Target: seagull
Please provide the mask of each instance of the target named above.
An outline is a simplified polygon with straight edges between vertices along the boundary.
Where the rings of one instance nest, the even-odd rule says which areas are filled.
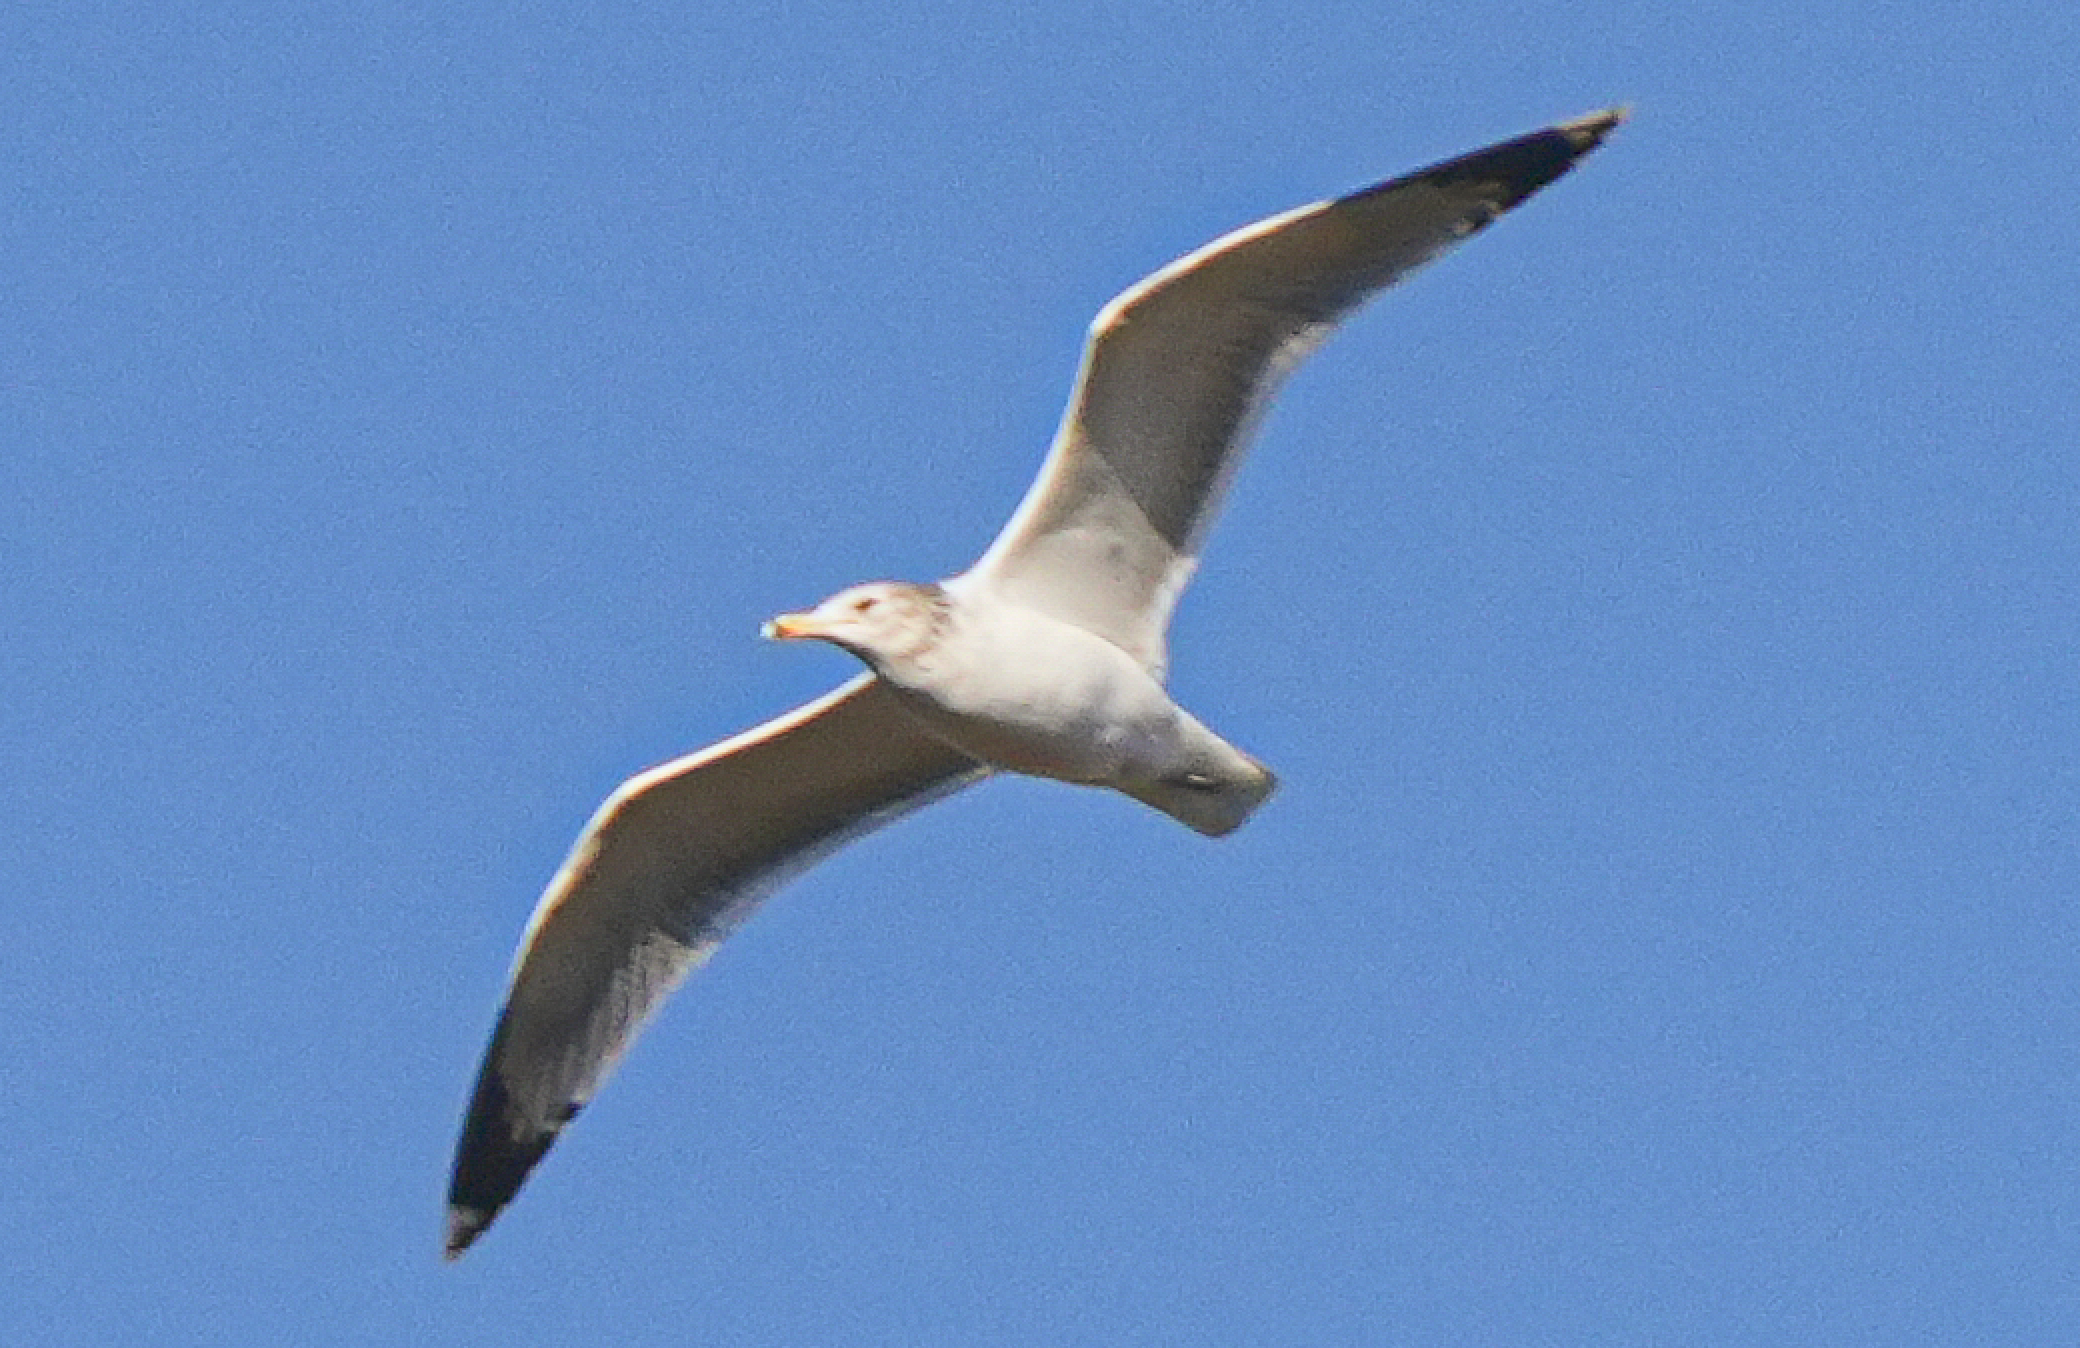
[[[600,806],[531,915],[461,1131],[447,1204],[446,1257],[457,1258],[507,1205],[566,1124],[588,1103],[666,996],[776,887],[842,845],[999,771],[1114,789],[1214,838],[1235,831],[1274,791],[1274,774],[1174,703],[1165,690],[1167,626],[1233,473],[1281,380],[1365,300],[1447,251],[1568,171],[1626,117],[1615,108],[1549,127],[1344,196],[1282,213],[1235,231],[1163,268],[1106,304],[1094,320],[1068,407],[1039,476],[997,540],[968,571],[938,584],[868,583],[766,624],[768,637],[828,641],[861,659],[867,670],[823,698],[708,748],[635,775]]]

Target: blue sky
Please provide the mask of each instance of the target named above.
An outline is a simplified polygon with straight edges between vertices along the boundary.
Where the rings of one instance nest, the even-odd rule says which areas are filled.
[[[2080,207],[2070,5],[1101,5],[388,5],[22,7],[1,21],[0,216],[0,829],[9,863],[0,1341],[16,1344],[2072,1343],[2079,1332],[2080,710],[2073,226]],[[1238,836],[1213,844],[1125,800],[1041,783],[995,782],[843,853],[774,900],[681,995],[483,1243],[452,1269],[437,1259],[448,1152],[525,916],[589,810],[622,776],[815,695],[851,672],[840,655],[759,642],[758,622],[860,578],[949,574],[986,544],[1036,469],[1094,309],[1152,267],[1256,217],[1621,100],[1637,117],[1574,175],[1353,323],[1299,375],[1270,419],[1174,632],[1179,698],[1281,772],[1282,793]]]

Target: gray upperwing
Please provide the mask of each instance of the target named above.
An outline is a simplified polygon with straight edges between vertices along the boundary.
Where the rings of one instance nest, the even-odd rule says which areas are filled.
[[[1104,635],[1156,670],[1162,667],[1164,631],[1208,527],[1265,407],[1286,375],[1364,300],[1440,255],[1567,171],[1623,119],[1613,110],[1523,136],[1328,202],[1303,207],[1238,230],[1153,274],[1106,305],[1093,324],[1070,403],[1040,476],[974,572],[1007,596]]]
[[[450,1189],[447,1254],[458,1256],[510,1200],[561,1129],[593,1095],[661,1002],[774,887],[848,841],[977,779],[983,769],[922,730],[869,674],[782,718],[629,779],[597,812],[536,908],[520,948],[507,999],[483,1061],[461,1135]]]

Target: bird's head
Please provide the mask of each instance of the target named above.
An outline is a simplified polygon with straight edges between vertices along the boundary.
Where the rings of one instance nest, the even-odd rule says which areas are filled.
[[[873,582],[848,588],[805,612],[782,614],[765,623],[762,634],[774,640],[820,639],[842,647],[878,669],[913,660],[935,645],[948,619],[947,597],[940,586],[897,582]]]

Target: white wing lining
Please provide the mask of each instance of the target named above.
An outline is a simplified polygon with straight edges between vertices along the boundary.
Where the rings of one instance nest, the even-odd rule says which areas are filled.
[[[1236,231],[1163,268],[1108,303],[1093,322],[1072,397],[1041,473],[998,538],[969,574],[1002,595],[1103,635],[1160,672],[1167,624],[1205,535],[1265,408],[1286,376],[1362,302],[1448,250],[1566,171],[1623,119],[1613,110],[1526,135],[1339,198],[1292,210]]]
[[[510,1198],[566,1122],[589,1100],[665,997],[779,884],[839,846],[980,777],[982,767],[926,733],[869,674],[798,710],[731,739],[632,777],[600,807],[531,917],[514,969],[506,1004],[484,1059],[459,1144],[450,1194],[449,1255],[458,1254]]]

